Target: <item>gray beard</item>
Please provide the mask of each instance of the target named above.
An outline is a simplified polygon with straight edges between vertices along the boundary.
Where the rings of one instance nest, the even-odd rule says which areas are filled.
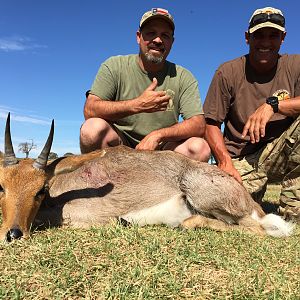
[[[164,58],[163,59],[163,55],[159,56],[154,56],[151,54],[147,52],[146,54],[145,52],[145,58],[148,59],[146,60],[155,64],[159,64],[163,62]]]

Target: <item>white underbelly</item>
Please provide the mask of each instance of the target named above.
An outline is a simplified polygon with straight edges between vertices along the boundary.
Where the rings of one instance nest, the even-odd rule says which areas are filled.
[[[154,206],[137,211],[134,211],[120,217],[131,223],[136,224],[140,226],[156,224],[165,224],[171,227],[176,227],[182,223],[186,219],[192,215],[185,202],[183,199],[181,193],[168,200]]]

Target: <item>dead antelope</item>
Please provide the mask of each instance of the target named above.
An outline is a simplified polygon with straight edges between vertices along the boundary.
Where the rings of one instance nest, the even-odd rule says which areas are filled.
[[[0,169],[0,195],[3,223],[0,232],[0,239],[8,241],[28,236],[32,223],[54,226],[88,227],[108,223],[111,219],[120,218],[140,225],[151,224],[165,224],[173,227],[180,225],[185,228],[206,227],[221,231],[235,228],[263,235],[267,234],[278,237],[291,235],[293,226],[274,214],[266,215],[260,207],[237,181],[220,170],[215,166],[191,160],[182,155],[169,151],[137,151],[123,146],[110,148],[82,155],[60,158],[47,165],[47,160],[53,139],[54,129],[53,121],[48,139],[39,157],[35,160],[29,159],[17,160],[12,146],[10,128],[10,115],[8,115],[5,132],[5,153]]]

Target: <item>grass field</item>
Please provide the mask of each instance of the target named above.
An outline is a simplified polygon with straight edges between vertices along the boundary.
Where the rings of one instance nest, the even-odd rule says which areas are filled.
[[[52,229],[33,233],[29,240],[0,245],[0,299],[300,299],[300,249],[299,245],[300,227],[297,227],[294,236],[285,239],[263,238],[233,231],[221,233],[203,229],[187,231],[179,229],[172,229],[162,226],[134,227],[126,227],[116,224],[110,226],[88,230]],[[278,193],[277,187],[268,190],[267,198],[274,198]]]

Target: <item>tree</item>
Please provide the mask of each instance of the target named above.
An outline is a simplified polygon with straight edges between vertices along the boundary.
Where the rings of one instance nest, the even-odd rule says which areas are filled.
[[[25,153],[26,157],[27,159],[29,155],[29,153],[32,149],[36,149],[36,143],[35,145],[32,139],[30,144],[29,142],[20,143],[18,147],[19,152]]]
[[[68,152],[63,155],[64,157],[73,156],[74,154],[70,152]]]
[[[58,154],[54,152],[50,152],[48,158],[48,160],[53,160],[58,158]]]

